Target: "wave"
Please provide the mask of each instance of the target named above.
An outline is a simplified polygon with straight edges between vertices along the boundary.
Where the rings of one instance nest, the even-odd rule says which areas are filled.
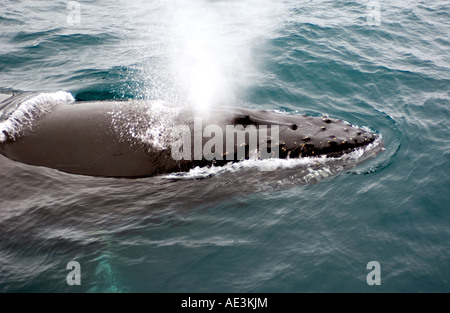
[[[24,129],[29,129],[33,126],[35,119],[51,111],[51,110],[55,105],[63,103],[71,103],[75,100],[70,92],[59,91],[51,93],[28,94],[26,93],[14,96],[6,101],[6,105],[0,110],[0,142],[4,142],[9,138],[16,138]]]

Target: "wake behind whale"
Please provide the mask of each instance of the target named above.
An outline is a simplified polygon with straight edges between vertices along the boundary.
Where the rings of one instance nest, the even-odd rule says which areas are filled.
[[[278,169],[306,170],[303,176],[311,175],[311,168],[321,169],[325,176],[356,165],[378,152],[382,146],[380,136],[366,129],[353,126],[346,122],[332,118],[285,114],[277,112],[252,110],[234,107],[215,108],[201,113],[189,107],[175,107],[161,101],[128,100],[118,101],[75,101],[71,94],[62,91],[54,93],[4,95],[0,105],[0,152],[13,160],[36,166],[43,166],[74,174],[113,177],[143,177],[165,174],[172,178],[203,177],[218,172],[240,168],[256,167],[263,171],[272,171]],[[326,165],[334,164],[331,171]]]

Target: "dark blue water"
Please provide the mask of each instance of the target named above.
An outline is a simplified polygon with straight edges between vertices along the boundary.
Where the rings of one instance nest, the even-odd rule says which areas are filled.
[[[159,177],[131,180],[81,176],[20,164],[0,155],[0,291],[7,292],[426,292],[450,291],[450,54],[450,7],[448,1],[380,1],[368,6],[368,1],[276,1],[272,0],[216,1],[80,1],[79,12],[64,1],[3,1],[0,7],[0,92],[21,91],[52,92],[59,90],[70,92],[78,100],[111,99],[160,99],[180,105],[212,106],[229,105],[315,115],[326,114],[381,133],[386,150],[367,162],[329,177],[299,181],[286,177],[272,182],[268,173],[247,175],[246,169],[184,179]],[[74,260],[81,264],[81,286],[68,286],[66,263]],[[381,264],[381,286],[368,286],[366,264],[372,260]]]

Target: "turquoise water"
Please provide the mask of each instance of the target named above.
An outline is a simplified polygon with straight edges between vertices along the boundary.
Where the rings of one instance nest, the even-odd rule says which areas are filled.
[[[363,164],[333,176],[307,182],[290,179],[271,181],[266,173],[248,175],[245,170],[180,180],[159,177],[131,180],[79,176],[18,163],[0,155],[0,292],[419,292],[450,292],[450,181],[449,176],[450,138],[450,8],[447,1],[380,1],[368,7],[368,1],[274,1],[270,0],[216,1],[199,0],[189,1],[80,1],[79,11],[64,1],[5,1],[0,8],[0,92],[21,91],[51,92],[59,90],[70,92],[78,100],[111,99],[160,99],[180,105],[218,106],[227,105],[314,115],[326,114],[381,133],[386,150]],[[381,286],[368,286],[366,264],[372,260],[381,264]],[[81,264],[81,286],[67,285],[67,263],[74,260]]]

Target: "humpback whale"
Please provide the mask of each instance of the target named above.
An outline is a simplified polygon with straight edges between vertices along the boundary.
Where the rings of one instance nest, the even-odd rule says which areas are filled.
[[[294,115],[277,112],[231,107],[212,108],[201,113],[190,107],[178,107],[159,101],[134,100],[76,101],[69,93],[59,92],[46,94],[23,93],[14,95],[0,95],[0,153],[13,160],[36,166],[43,166],[74,174],[111,177],[143,177],[174,172],[187,171],[197,166],[220,165],[252,158],[337,157],[373,142],[378,136],[374,133],[352,125],[342,120],[321,116]]]

